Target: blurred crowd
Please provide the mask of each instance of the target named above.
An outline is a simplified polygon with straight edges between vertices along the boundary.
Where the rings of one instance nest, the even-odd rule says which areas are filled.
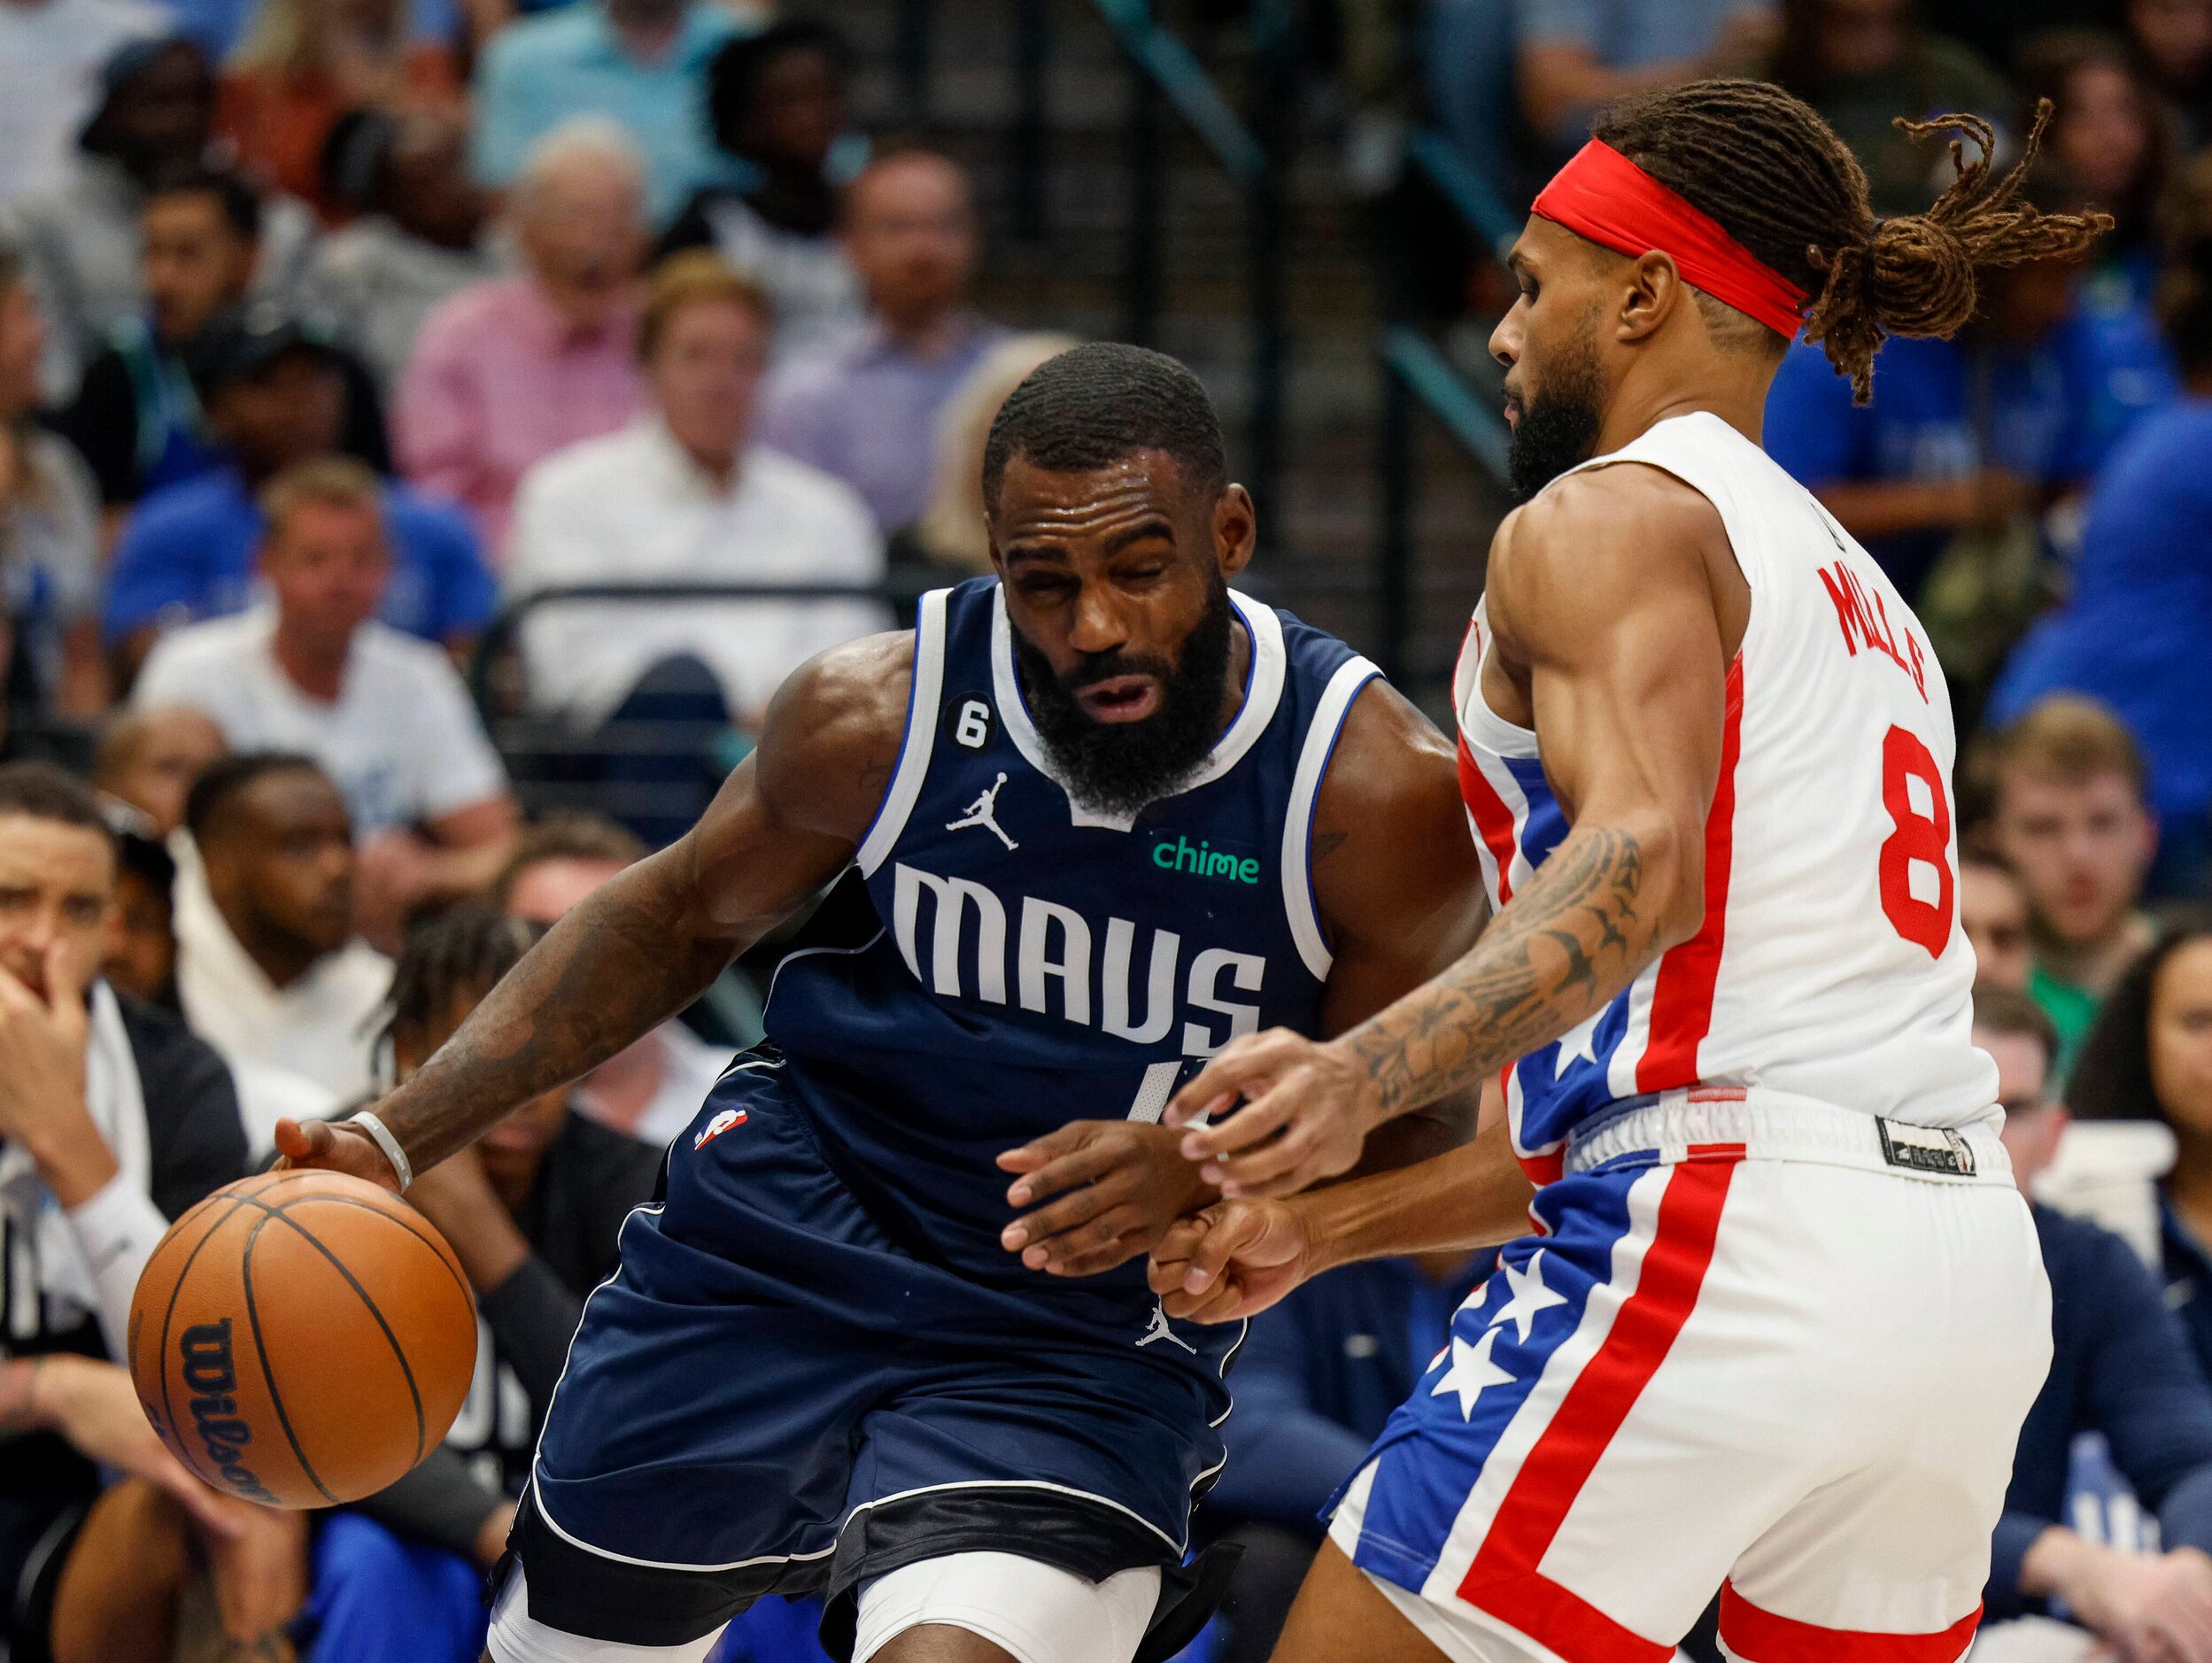
[[[412,1197],[447,1235],[480,1297],[477,1381],[447,1446],[391,1493],[313,1518],[267,1513],[201,1488],[155,1443],[118,1364],[135,1271],[170,1217],[266,1159],[278,1117],[344,1113],[422,1061],[549,923],[689,823],[785,674],[823,647],[889,624],[911,579],[988,569],[977,462],[1002,396],[1068,339],[975,308],[981,245],[972,181],[947,154],[860,130],[847,98],[854,53],[832,25],[714,0],[0,0],[0,1659],[32,1663],[290,1655],[345,1663],[476,1658],[483,1571],[495,1559],[583,1297],[613,1266],[618,1227],[732,1049],[755,1039],[768,948],[700,1007],[419,1180]],[[1435,126],[1501,197],[1522,204],[1611,97],[1711,72],[1773,78],[1814,102],[1859,153],[1882,212],[1927,206],[1950,164],[1891,120],[1978,112],[2015,151],[2052,104],[2034,200],[2114,216],[2094,261],[1996,273],[1959,340],[1891,342],[1863,408],[1814,348],[1793,348],[1769,403],[1767,444],[1915,599],[1950,675],[1962,735],[1958,865],[1926,899],[1959,910],[1981,958],[1976,1038],[1993,1056],[2057,1296],[2054,1373],[2026,1428],[1990,1584],[1984,1657],[2212,1660],[2212,0],[1340,0],[1305,10],[1355,189],[1422,201],[1399,162],[1409,126]],[[1316,1514],[1423,1368],[1487,1255],[1334,1272],[1257,1323],[1238,1374],[1231,1462],[1199,1521],[1246,1550],[1228,1604],[1193,1663],[1263,1659],[1319,1535]],[[819,1663],[808,1611],[770,1601],[732,1628],[723,1659]],[[1454,267],[1450,311],[1501,305],[1492,262]],[[529,817],[518,784],[604,806]],[[527,615],[482,654],[496,617],[535,595]],[[527,727],[563,760],[495,743]]]

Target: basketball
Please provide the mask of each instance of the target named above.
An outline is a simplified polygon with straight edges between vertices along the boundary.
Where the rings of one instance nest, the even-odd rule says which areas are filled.
[[[305,1509],[354,1501],[384,1488],[416,1466],[444,1437],[465,1399],[475,1366],[477,1329],[474,1299],[457,1259],[436,1230],[406,1203],[365,1180],[328,1172],[288,1170],[256,1175],[218,1190],[178,1219],[155,1250],[137,1284],[129,1321],[128,1361],[138,1396],[152,1425],[185,1466],[211,1485],[265,1505]]]

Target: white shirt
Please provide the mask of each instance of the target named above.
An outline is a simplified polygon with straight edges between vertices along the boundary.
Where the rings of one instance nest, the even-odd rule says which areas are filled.
[[[35,188],[51,184],[97,101],[98,71],[119,47],[134,39],[159,37],[172,29],[164,8],[143,0],[45,0],[44,4],[0,0],[0,205],[19,199]]]
[[[336,1104],[357,1102],[371,1091],[375,1035],[393,971],[391,961],[358,938],[318,962],[285,988],[277,987],[241,945],[213,901],[197,851],[182,837],[171,840],[179,858],[174,895],[178,994],[187,1024],[237,1069],[251,1071],[256,1087],[286,1074],[320,1087]],[[269,1110],[248,1108],[250,1135],[265,1138],[268,1129],[257,1123]],[[288,1100],[276,1104],[275,1112],[291,1112],[305,1103]]]
[[[337,700],[329,704],[304,693],[280,668],[273,651],[275,611],[265,607],[182,628],[156,644],[133,691],[133,706],[142,710],[179,706],[200,709],[218,724],[233,750],[293,750],[311,756],[334,778],[349,802],[357,837],[437,819],[505,793],[506,772],[444,650],[372,621],[362,625],[352,639]]]
[[[615,434],[576,445],[538,463],[521,482],[506,569],[508,596],[571,584],[658,584],[687,582],[877,582],[886,570],[882,540],[862,500],[847,484],[805,464],[756,446],[743,456],[734,484],[725,488],[696,464],[657,417],[648,417]],[[855,638],[892,627],[888,609],[877,601],[759,601],[647,604],[549,603],[524,623],[523,646],[534,703],[596,722],[613,709],[654,662],[680,654],[696,655],[715,673],[735,715],[759,713],[783,678],[809,657]]]

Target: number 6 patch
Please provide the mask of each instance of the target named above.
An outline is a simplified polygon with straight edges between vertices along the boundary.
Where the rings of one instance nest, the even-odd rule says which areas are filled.
[[[990,704],[981,694],[962,694],[948,701],[946,708],[945,729],[949,738],[962,747],[979,752],[989,745],[994,731],[994,714]]]

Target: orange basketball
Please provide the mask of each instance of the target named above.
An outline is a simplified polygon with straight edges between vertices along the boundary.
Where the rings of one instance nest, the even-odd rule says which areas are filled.
[[[464,1401],[475,1365],[477,1328],[473,1295],[450,1247],[417,1211],[374,1184],[325,1171],[284,1171],[257,1175],[220,1189],[176,1221],[151,1256],[134,1293],[128,1358],[138,1396],[154,1428],[188,1468],[212,1485],[266,1505],[303,1509],[353,1501],[381,1489],[413,1468],[441,1441]]]

